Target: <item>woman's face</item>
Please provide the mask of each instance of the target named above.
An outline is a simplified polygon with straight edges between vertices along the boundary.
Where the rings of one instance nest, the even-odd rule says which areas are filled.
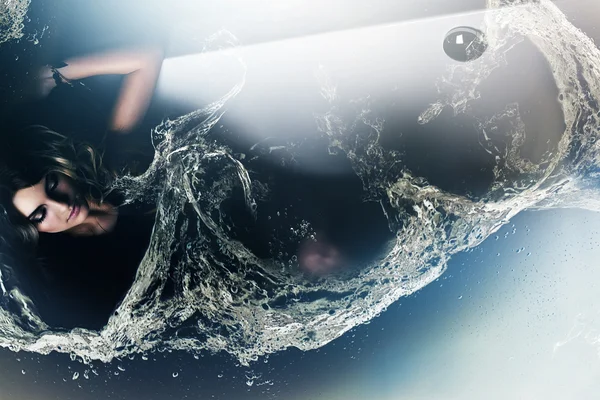
[[[36,226],[39,232],[54,233],[69,231],[77,227],[85,221],[89,212],[89,207],[86,201],[80,196],[71,179],[61,173],[49,173],[36,184],[30,187],[17,191],[13,198],[13,203],[20,213]]]

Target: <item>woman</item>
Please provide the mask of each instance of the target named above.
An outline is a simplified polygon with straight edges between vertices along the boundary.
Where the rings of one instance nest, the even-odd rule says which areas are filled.
[[[6,139],[2,151],[2,167],[0,167],[0,185],[9,195],[11,204],[4,204],[21,239],[31,243],[36,242],[39,233],[59,233],[64,232],[74,236],[88,236],[109,233],[114,229],[118,215],[117,196],[110,193],[109,187],[114,176],[102,162],[100,154],[89,145],[75,143],[70,139],[43,126],[32,126]]]
[[[25,218],[20,225],[23,237],[32,238],[36,232],[52,233],[65,232],[74,235],[97,235],[110,232],[114,228],[118,214],[117,209],[105,199],[112,175],[102,162],[100,154],[89,145],[76,144],[64,136],[43,127],[36,126],[5,138],[4,153],[4,186],[11,192],[14,207]],[[71,59],[57,66],[47,66],[41,69],[35,84],[37,95],[46,96],[56,87],[63,84],[73,85],[75,81],[96,75],[119,74],[125,76],[108,128],[117,135],[130,132],[143,116],[149,104],[162,62],[162,53],[156,49],[132,51],[116,51]]]
[[[120,194],[110,190],[116,169],[105,162],[101,153],[92,146],[72,139],[43,126],[31,126],[3,136],[0,148],[0,208],[11,227],[2,228],[3,235],[36,247],[45,267],[35,271],[36,276],[30,279],[38,282],[45,295],[52,298],[50,302],[38,301],[41,313],[51,325],[100,328],[132,282],[137,268],[147,246],[153,224],[153,215],[143,210],[121,207],[122,201]],[[161,53],[154,50],[130,52],[119,51],[69,60],[59,66],[42,68],[37,85],[39,94],[46,95],[58,85],[74,85],[76,80],[90,76],[104,74],[125,74],[120,93],[109,122],[109,128],[113,136],[131,132],[144,114],[149,103],[160,68]],[[90,236],[101,237],[90,241]],[[8,251],[8,245],[0,251]]]
[[[40,314],[51,326],[101,328],[133,282],[137,268],[147,248],[154,222],[154,215],[148,206],[122,205],[122,195],[110,189],[115,175],[103,162],[101,156],[92,146],[76,142],[65,136],[41,126],[32,126],[6,139],[0,153],[0,209],[9,225],[1,228],[2,236],[9,234],[19,251],[38,254],[38,268],[17,268],[14,272],[32,288]]]

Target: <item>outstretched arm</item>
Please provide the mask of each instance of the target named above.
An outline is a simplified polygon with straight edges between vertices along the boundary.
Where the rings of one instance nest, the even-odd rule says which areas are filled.
[[[77,80],[92,76],[113,74],[126,75],[110,122],[110,128],[115,132],[128,133],[144,115],[150,102],[162,63],[163,56],[162,51],[155,49],[148,50],[126,51],[114,51],[70,59],[65,61],[66,66],[61,67],[56,69],[65,80]]]

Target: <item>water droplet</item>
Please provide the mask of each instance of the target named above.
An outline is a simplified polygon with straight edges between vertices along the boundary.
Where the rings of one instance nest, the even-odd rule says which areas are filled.
[[[174,377],[172,378],[177,378],[179,374],[177,373],[179,372],[173,372],[172,376]]]
[[[23,370],[20,372],[24,375],[27,373],[25,372],[27,371]]]
[[[144,354],[141,356],[142,360],[146,361],[148,360],[148,356],[145,354]]]
[[[458,300],[460,300],[464,297],[462,295],[458,297]]]
[[[77,380],[79,377],[79,373],[77,372],[76,371],[73,375],[72,380]]]
[[[123,372],[126,370],[125,368],[119,365],[117,368],[119,368],[117,369]]]
[[[223,374],[218,374],[218,376],[217,374],[218,378],[222,378],[223,376]]]

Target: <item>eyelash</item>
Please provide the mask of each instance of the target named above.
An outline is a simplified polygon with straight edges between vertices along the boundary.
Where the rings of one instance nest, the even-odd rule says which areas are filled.
[[[51,173],[46,176],[46,189],[47,194],[49,194],[53,191],[55,190],[58,185],[58,178],[55,174]],[[39,211],[43,214],[38,218],[34,218],[30,221],[37,225],[41,224],[45,219],[46,217],[46,206]],[[51,184],[49,185],[48,183],[50,180]]]

